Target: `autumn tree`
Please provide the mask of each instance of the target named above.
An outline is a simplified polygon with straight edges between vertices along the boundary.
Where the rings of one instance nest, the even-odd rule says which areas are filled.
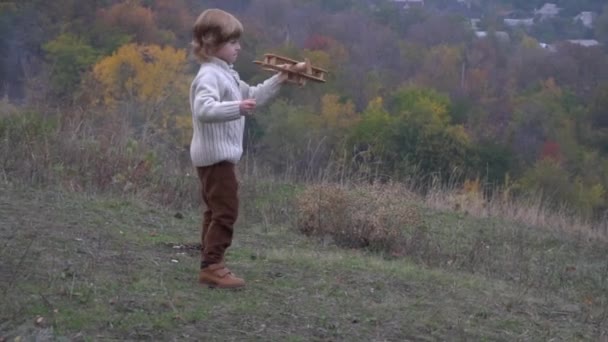
[[[455,16],[444,16],[434,15],[427,18],[428,19],[410,27],[407,33],[407,39],[427,47],[445,44],[443,45],[456,44],[468,41],[471,35],[467,25],[463,18]]]
[[[319,128],[331,133],[331,135],[338,137],[345,135],[348,129],[356,124],[359,119],[354,107],[352,101],[341,99],[337,94],[327,94],[321,98],[321,106],[318,124],[319,124]]]
[[[141,6],[137,1],[127,1],[118,3],[108,8],[103,9],[98,12],[99,19],[108,27],[118,28],[123,32],[134,36],[135,41],[139,43],[153,43],[170,41],[172,37],[163,37],[155,22],[155,13],[149,8]]]
[[[383,25],[387,25],[401,36],[404,36],[413,25],[419,24],[427,20],[429,15],[424,11],[417,8],[406,11],[401,10],[396,8],[396,4],[388,2],[379,2],[376,9],[372,14],[372,16],[376,22]]]
[[[155,0],[153,7],[155,14],[156,24],[161,31],[168,32],[172,32],[177,37],[180,42],[187,42],[191,37],[191,27],[195,19],[193,14],[187,8],[185,0]]]
[[[462,77],[463,61],[463,54],[461,48],[453,46],[440,45],[430,49],[420,70],[418,70],[416,78],[419,84],[442,91],[454,94],[460,91],[464,86]]]
[[[129,44],[122,47],[111,56],[105,58],[96,64],[93,70],[94,76],[102,86],[103,91],[100,97],[105,105],[117,108],[121,105],[128,104],[137,104],[141,109],[139,119],[147,123],[152,123],[161,128],[168,128],[178,126],[189,126],[190,115],[187,106],[187,100],[188,82],[183,72],[185,67],[186,51],[167,47],[162,48],[155,45],[143,45]]]

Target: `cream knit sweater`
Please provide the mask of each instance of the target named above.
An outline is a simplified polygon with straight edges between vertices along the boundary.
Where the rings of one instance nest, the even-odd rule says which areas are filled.
[[[254,98],[258,107],[263,105],[279,92],[281,82],[278,74],[271,77],[261,84],[252,87],[240,80],[238,73],[231,66],[221,59],[212,57],[209,61],[203,62],[196,77],[192,83],[190,93],[190,102],[193,119],[193,135],[190,147],[191,159],[195,167],[208,166],[223,161],[228,161],[236,164],[240,160],[243,150],[243,137],[245,120],[240,111],[240,103],[243,99]]]

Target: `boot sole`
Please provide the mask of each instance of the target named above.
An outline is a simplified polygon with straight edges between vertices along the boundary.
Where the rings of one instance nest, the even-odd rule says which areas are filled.
[[[247,284],[239,285],[219,285],[219,284],[208,281],[200,281],[199,279],[199,284],[203,286],[208,286],[206,287],[211,288],[216,289],[214,288],[223,289],[243,289],[246,285]]]

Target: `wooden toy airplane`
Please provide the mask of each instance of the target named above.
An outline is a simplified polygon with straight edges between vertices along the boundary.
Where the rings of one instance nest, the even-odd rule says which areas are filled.
[[[264,61],[254,61],[254,63],[260,65],[265,70],[284,72],[287,72],[288,76],[287,81],[301,86],[305,85],[307,80],[324,83],[326,82],[325,77],[327,75],[328,71],[311,65],[310,60],[306,58],[303,63],[289,58],[273,54],[264,54]],[[299,67],[304,66],[305,69],[302,71],[294,70],[295,65]]]

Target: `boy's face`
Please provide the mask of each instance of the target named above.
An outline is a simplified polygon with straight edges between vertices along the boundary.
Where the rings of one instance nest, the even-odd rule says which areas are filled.
[[[215,55],[217,57],[225,61],[229,64],[234,64],[238,57],[238,54],[241,48],[239,40],[235,39],[227,42],[220,46]]]

